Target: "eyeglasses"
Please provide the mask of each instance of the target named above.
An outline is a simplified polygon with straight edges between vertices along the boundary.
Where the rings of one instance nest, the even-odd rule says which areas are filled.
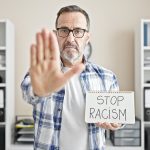
[[[65,38],[66,37],[71,33],[69,32],[72,32],[74,37],[77,38],[82,38],[84,36],[85,32],[88,32],[86,29],[76,28],[72,30],[71,30],[67,28],[57,28],[58,34],[58,36]]]

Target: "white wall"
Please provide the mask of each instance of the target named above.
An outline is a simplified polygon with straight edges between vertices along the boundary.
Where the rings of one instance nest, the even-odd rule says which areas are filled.
[[[8,18],[15,24],[16,30],[16,37],[15,41],[16,47],[16,71],[15,69],[16,75],[16,115],[31,114],[33,108],[27,104],[23,101],[21,92],[20,88],[20,84],[24,76],[28,69],[29,65],[29,49],[31,42],[34,42],[34,36],[37,31],[44,27],[48,27],[53,30],[57,11],[63,6],[71,4],[76,4],[88,11],[91,19],[91,27],[93,51],[92,58],[93,61],[98,64],[108,68],[115,72],[118,77],[118,82],[119,80],[121,90],[134,90],[134,30],[136,26],[139,22],[141,18],[150,18],[150,0],[99,0],[95,1],[89,0],[77,0],[75,1],[61,0],[12,0],[14,1],[7,0],[0,0],[0,19]]]

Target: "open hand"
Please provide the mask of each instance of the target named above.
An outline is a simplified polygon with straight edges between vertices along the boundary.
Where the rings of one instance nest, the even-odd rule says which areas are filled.
[[[31,58],[30,56],[31,61],[29,73],[30,73],[32,88],[33,88],[33,92],[38,96],[46,96],[58,90],[62,87],[63,87],[66,82],[75,74],[79,73],[84,69],[84,65],[82,63],[78,65],[73,66],[68,72],[64,73],[61,71],[60,60],[60,55],[59,48],[56,36],[53,32],[49,32],[47,29],[43,29],[42,31],[36,34],[36,44],[32,44],[31,47]]]

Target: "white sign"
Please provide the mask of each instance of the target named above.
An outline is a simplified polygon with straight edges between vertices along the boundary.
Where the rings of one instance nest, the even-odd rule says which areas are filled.
[[[126,91],[128,92],[123,91],[121,92],[87,92],[86,95],[86,104],[85,117],[85,121],[88,123],[96,123],[100,122],[117,123],[121,123],[134,124],[135,122],[135,117],[134,98],[134,92],[130,91],[132,92]]]

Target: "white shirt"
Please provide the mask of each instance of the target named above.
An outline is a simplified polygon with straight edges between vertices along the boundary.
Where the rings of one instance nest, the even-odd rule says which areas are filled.
[[[87,125],[85,122],[85,102],[79,78],[79,75],[76,75],[72,77],[65,86],[65,94],[63,106],[62,117],[62,121],[60,135],[60,140],[59,138],[60,145],[60,149],[63,150],[88,150],[88,130]],[[64,71],[68,70],[68,68],[64,67]]]

